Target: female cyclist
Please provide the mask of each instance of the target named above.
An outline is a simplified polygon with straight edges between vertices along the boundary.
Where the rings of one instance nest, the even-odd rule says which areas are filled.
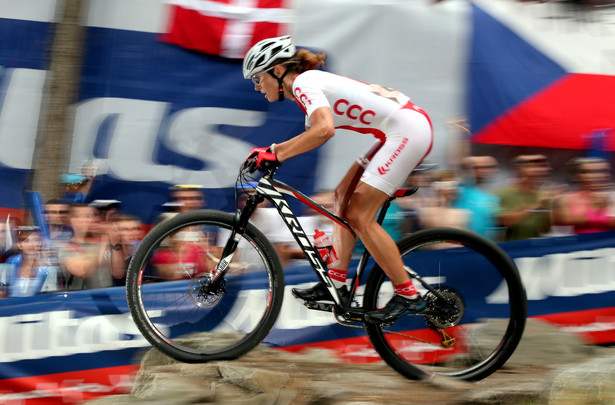
[[[329,275],[343,295],[346,291],[347,272],[357,235],[361,239],[372,256],[392,281],[396,293],[384,308],[368,312],[364,319],[374,323],[391,323],[403,315],[420,313],[426,306],[406,272],[395,242],[375,220],[379,208],[396,189],[402,185],[410,173],[427,155],[432,145],[432,126],[427,114],[400,92],[377,85],[371,85],[320,70],[324,65],[325,53],[316,54],[304,49],[296,50],[289,35],[262,40],[249,50],[243,62],[243,77],[254,81],[255,91],[261,91],[270,102],[287,98],[296,101],[306,115],[306,131],[284,142],[263,148],[253,148],[251,156],[257,156],[258,168],[271,168],[288,159],[319,147],[335,134],[337,128],[373,135],[378,141],[353,164],[335,190],[334,209],[337,215],[348,221],[356,235],[340,226],[334,227],[333,244],[340,259],[339,266],[329,269]],[[293,295],[306,301],[322,301],[327,299],[326,287],[321,283],[307,289],[293,289]]]

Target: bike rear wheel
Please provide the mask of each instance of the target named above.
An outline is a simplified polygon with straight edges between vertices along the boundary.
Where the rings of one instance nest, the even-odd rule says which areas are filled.
[[[127,300],[134,322],[148,342],[165,354],[180,361],[194,363],[237,358],[255,347],[266,337],[277,317],[283,300],[283,274],[279,259],[273,247],[263,234],[250,224],[246,228],[226,273],[218,282],[212,283],[212,273],[231,234],[234,218],[232,214],[211,210],[200,210],[181,214],[158,225],[149,232],[138,247],[130,263],[127,274]]]
[[[429,291],[414,278],[415,285],[428,304],[426,315],[412,315],[401,318],[392,326],[365,323],[365,328],[373,346],[386,363],[403,375],[412,379],[424,379],[435,373],[466,380],[478,380],[486,377],[500,368],[512,355],[522,336],[526,318],[526,296],[519,274],[513,262],[498,246],[479,236],[463,230],[444,228],[435,228],[417,232],[400,240],[398,244],[405,267],[415,272],[436,291]],[[367,311],[383,307],[393,295],[392,284],[377,264],[369,276],[366,286],[364,305]]]

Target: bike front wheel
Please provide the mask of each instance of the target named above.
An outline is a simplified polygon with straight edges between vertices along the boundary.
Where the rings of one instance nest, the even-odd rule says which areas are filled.
[[[239,243],[232,257],[227,254],[224,259],[230,263],[224,276],[214,279],[213,270],[221,259],[222,252],[230,237],[234,221],[234,215],[214,210],[200,210],[181,214],[159,224],[148,233],[137,249],[130,263],[127,274],[127,300],[133,320],[148,342],[168,356],[181,361],[192,363],[234,359],[248,352],[264,339],[274,324],[283,300],[283,275],[279,259],[273,247],[263,234],[250,223],[239,237]]]
[[[373,346],[385,362],[404,376],[413,379],[424,379],[435,373],[466,380],[478,380],[486,377],[501,367],[513,353],[522,336],[526,318],[526,296],[519,274],[513,262],[500,247],[484,238],[464,230],[444,228],[435,228],[417,232],[402,239],[398,244],[404,264],[414,283],[428,305],[425,314],[405,316],[391,326],[365,323],[365,328]],[[383,307],[393,295],[393,286],[380,267],[375,266],[367,280],[364,305],[367,311]],[[419,276],[429,287],[422,285],[414,274]]]

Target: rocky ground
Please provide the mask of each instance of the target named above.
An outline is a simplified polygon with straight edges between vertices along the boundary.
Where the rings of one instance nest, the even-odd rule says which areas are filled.
[[[575,336],[563,333],[551,326],[530,320],[520,346],[504,368],[482,381],[471,383],[439,377],[426,381],[414,381],[406,379],[383,364],[357,365],[340,363],[330,352],[319,350],[298,354],[293,354],[259,347],[238,360],[197,364],[185,364],[174,361],[154,350],[147,351],[141,362],[141,370],[137,377],[131,394],[104,397],[87,403],[91,405],[122,404],[246,404],[262,405],[390,404],[558,404],[615,404],[615,348],[586,346]]]

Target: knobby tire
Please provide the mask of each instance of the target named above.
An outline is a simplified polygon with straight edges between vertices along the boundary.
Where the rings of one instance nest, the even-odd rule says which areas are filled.
[[[435,373],[465,380],[479,380],[495,372],[510,358],[522,337],[527,311],[525,291],[515,264],[499,246],[480,236],[464,230],[444,228],[436,228],[419,231],[403,238],[397,243],[405,265],[423,277],[446,301],[447,305],[441,305],[441,299],[426,290],[414,279],[414,284],[428,301],[429,316],[411,315],[404,317],[390,327],[366,322],[364,327],[373,346],[387,364],[406,377],[413,379],[426,379]],[[364,303],[366,311],[383,307],[392,295],[392,284],[377,264],[371,271],[366,284]],[[442,335],[438,330],[455,339],[452,347],[446,348],[441,345]]]
[[[127,298],[130,312],[137,327],[148,342],[164,354],[179,361],[191,363],[236,359],[261,343],[275,323],[283,301],[284,285],[282,268],[274,247],[260,231],[250,224],[246,228],[239,246],[221,285],[215,288],[210,283],[211,273],[230,234],[234,221],[234,215],[214,210],[198,210],[180,214],[157,225],[143,239],[130,262],[127,273]]]

